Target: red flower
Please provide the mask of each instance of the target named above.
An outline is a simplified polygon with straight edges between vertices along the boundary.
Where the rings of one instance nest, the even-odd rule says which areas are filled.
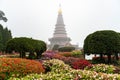
[[[72,63],[72,67],[75,69],[83,69],[87,66],[91,65],[91,63],[89,61],[80,59],[81,60],[78,60]]]

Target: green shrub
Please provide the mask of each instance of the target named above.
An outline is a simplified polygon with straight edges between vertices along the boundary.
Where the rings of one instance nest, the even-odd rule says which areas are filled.
[[[82,51],[78,50],[75,50],[71,52],[73,57],[80,57],[78,56],[82,55]]]
[[[58,49],[58,51],[63,52],[70,52],[76,49],[74,48],[76,47],[62,47]]]

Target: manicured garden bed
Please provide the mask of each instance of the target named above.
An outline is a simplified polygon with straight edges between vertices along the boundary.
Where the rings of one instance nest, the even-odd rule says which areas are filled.
[[[0,58],[0,79],[7,80],[120,80],[120,76],[119,72],[115,72],[118,71],[120,70],[117,70],[116,66],[103,64],[92,64],[88,61],[83,59],[71,57],[66,57],[58,54],[50,53],[52,54],[47,53],[42,55],[44,56],[39,60],[33,60],[18,58]]]
[[[68,65],[64,64],[64,62],[60,60],[56,59],[51,59],[53,60],[47,60],[43,62],[43,63],[45,67],[48,71],[46,73],[36,74],[32,74],[25,76],[21,78],[17,78],[13,77],[9,78],[9,80],[17,80],[15,79],[20,80],[24,79],[27,80],[34,80],[32,79],[37,80],[120,80],[120,75],[118,74],[112,74],[100,72],[93,71],[87,70],[82,70],[78,69],[78,70],[73,69]],[[105,66],[106,68],[106,65]]]

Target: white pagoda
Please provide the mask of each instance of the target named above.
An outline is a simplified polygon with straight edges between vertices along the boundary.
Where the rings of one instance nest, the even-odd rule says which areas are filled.
[[[49,46],[48,44],[48,49],[52,49],[55,45],[59,45],[59,47],[70,46],[72,46],[70,42],[71,40],[67,35],[64,22],[63,19],[61,7],[58,12],[57,22],[56,23],[54,33],[52,38],[49,38],[50,44]]]

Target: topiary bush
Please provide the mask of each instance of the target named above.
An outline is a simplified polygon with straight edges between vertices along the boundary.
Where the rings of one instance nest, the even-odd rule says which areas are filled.
[[[118,56],[118,55],[120,52],[120,37],[118,33],[112,30],[100,30],[102,31],[97,31],[93,33],[88,35],[84,41],[83,50],[84,48],[84,54],[100,54],[100,58],[102,62],[102,60],[104,55],[109,56],[106,58],[108,58],[107,62],[108,64],[112,63],[111,60],[112,60],[111,57],[113,55],[115,55],[117,61],[119,59]]]
[[[33,56],[34,54],[32,53],[36,52],[36,54],[35,58],[40,58],[40,57],[45,50],[46,52],[47,47],[45,42],[40,40],[36,40],[31,38],[24,37],[20,37],[18,38],[14,38],[8,41],[6,45],[6,52],[11,53],[12,51],[19,52],[20,53],[20,57],[25,58],[26,56],[26,52],[29,52],[30,54],[28,58],[33,59],[34,59]]]
[[[1,80],[6,79],[7,79],[12,76],[15,77],[22,77],[28,74],[34,73],[38,73],[38,74],[45,71],[41,63],[37,61],[33,60],[30,60],[18,58],[0,58],[0,80],[3,79]]]

